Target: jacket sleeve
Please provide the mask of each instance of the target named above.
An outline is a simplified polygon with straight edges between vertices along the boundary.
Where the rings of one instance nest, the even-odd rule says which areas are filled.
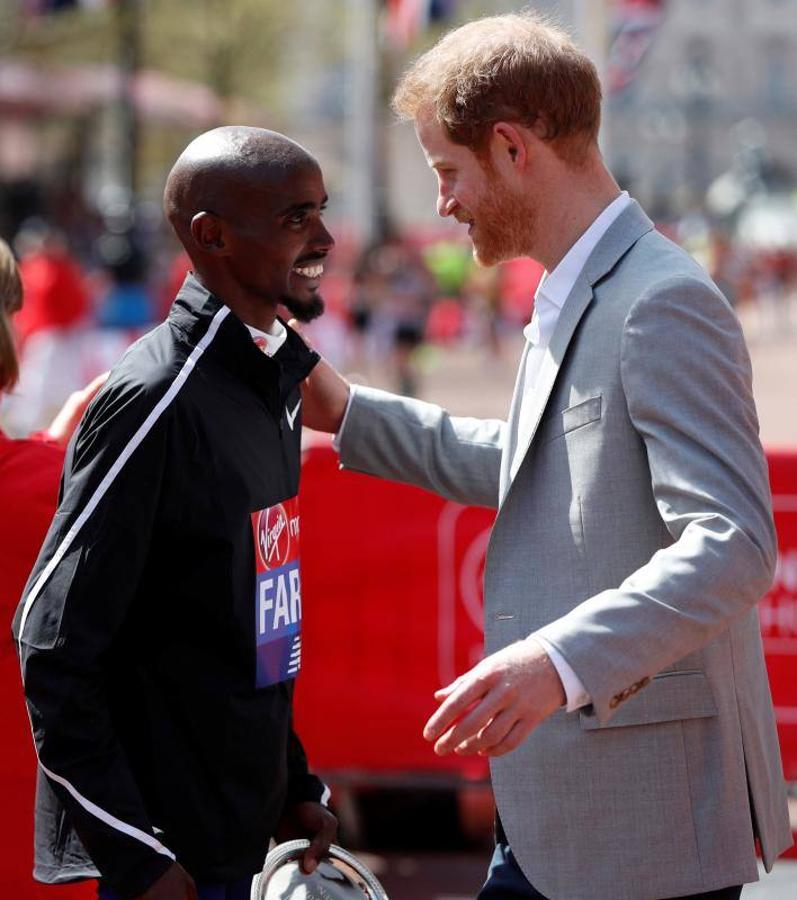
[[[464,504],[496,508],[498,504],[500,465],[506,424],[498,420],[454,417],[435,404],[394,395],[377,389],[355,386],[339,438],[341,465],[345,468],[417,486]]]
[[[319,778],[309,772],[306,756],[299,737],[291,726],[288,741],[288,788],[286,802],[286,806],[305,801],[321,803],[326,806],[329,798],[329,789]]]
[[[614,714],[612,699],[697,649],[754,606],[771,585],[777,551],[765,457],[759,440],[749,359],[739,324],[727,303],[712,286],[695,278],[680,277],[661,284],[641,297],[627,315],[622,339],[621,375],[629,416],[646,450],[653,493],[658,511],[673,541],[616,587],[593,596],[541,631],[574,669],[592,698],[594,713],[603,724]]]
[[[105,669],[135,597],[147,556],[161,491],[168,426],[168,411],[151,421],[159,392],[108,384],[95,400],[69,448],[62,487],[62,499],[17,612],[14,625],[29,712],[40,765],[102,877],[123,897],[139,895],[170,866],[175,856],[156,838],[137,786],[116,737],[105,691]]]

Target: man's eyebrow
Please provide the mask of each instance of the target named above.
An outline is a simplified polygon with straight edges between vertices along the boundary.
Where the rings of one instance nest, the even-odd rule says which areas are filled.
[[[283,210],[279,213],[280,216],[295,214],[300,212],[311,211],[318,208],[323,209],[328,205],[328,196],[324,195],[319,207],[314,201],[310,201],[291,205]]]

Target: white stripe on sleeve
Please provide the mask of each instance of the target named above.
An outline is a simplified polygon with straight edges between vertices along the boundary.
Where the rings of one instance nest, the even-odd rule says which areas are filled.
[[[20,662],[22,662],[22,647],[25,624],[31,608],[42,588],[65,555],[74,540],[128,460],[182,388],[197,362],[214,338],[222,322],[231,310],[223,305],[214,316],[205,334],[194,348],[165,394],[155,406],[110,468],[77,518],[27,596],[21,617],[19,630]],[[84,809],[109,826],[142,842],[157,852],[174,860],[175,856],[152,835],[122,821],[83,796],[70,782],[39,763],[43,771],[50,779],[63,786]]]
[[[148,834],[137,827],[129,825],[101,808],[80,794],[71,783],[39,763],[43,772],[52,780],[64,787],[84,809],[108,825],[125,834],[137,839],[159,853],[175,860],[175,855],[152,835]]]
[[[77,518],[29,593],[20,619],[19,642],[21,647],[24,628],[31,607],[42,588],[58,565],[77,535],[134,451],[144,439],[155,423],[179,392],[204,351],[212,341],[222,321],[231,310],[224,305],[214,316],[206,333],[196,346],[165,394],[152,410],[128,444],[106,474],[83,510]]]

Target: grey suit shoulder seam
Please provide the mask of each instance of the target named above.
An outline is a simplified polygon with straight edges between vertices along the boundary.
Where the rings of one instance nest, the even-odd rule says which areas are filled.
[[[733,311],[718,291],[695,275],[685,273],[663,278],[643,290],[630,306],[623,321],[623,326],[620,338],[619,367],[620,377],[624,395],[626,394],[626,380],[625,369],[627,364],[626,353],[628,328],[634,317],[638,315],[642,307],[657,295],[669,292],[672,288],[682,287],[687,288],[694,293],[699,292],[711,296],[725,306],[729,314],[733,316]]]

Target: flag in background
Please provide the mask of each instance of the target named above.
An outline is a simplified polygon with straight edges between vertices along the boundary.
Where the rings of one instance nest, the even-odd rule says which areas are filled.
[[[98,9],[110,6],[115,0],[22,0],[22,12],[29,16],[44,16],[53,13],[80,8],[91,9]]]
[[[610,94],[617,94],[623,91],[633,82],[647,54],[653,45],[659,27],[664,17],[664,0],[614,0],[612,36],[607,57],[607,81]]]
[[[413,43],[417,38],[432,22],[446,20],[453,12],[458,0],[384,0],[383,21],[383,31],[387,41],[394,49],[403,50]]]

